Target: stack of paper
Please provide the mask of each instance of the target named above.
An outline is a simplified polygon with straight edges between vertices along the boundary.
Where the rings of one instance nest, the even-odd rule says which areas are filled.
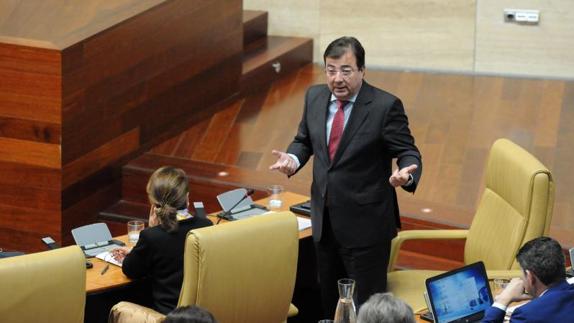
[[[298,225],[298,230],[301,231],[311,227],[311,221],[309,218],[297,217]]]

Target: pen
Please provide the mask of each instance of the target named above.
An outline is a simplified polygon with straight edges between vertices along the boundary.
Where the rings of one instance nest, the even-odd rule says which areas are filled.
[[[106,265],[102,270],[100,274],[103,275],[106,273],[109,268],[109,264],[106,264]]]

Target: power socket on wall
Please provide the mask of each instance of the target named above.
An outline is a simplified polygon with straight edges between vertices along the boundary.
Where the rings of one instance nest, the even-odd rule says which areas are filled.
[[[534,10],[512,9],[504,9],[504,21],[507,22],[522,24],[535,25],[539,24],[540,20],[540,10]]]

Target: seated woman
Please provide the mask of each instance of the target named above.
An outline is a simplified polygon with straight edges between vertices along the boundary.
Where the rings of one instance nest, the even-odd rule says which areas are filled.
[[[168,166],[157,169],[151,176],[146,189],[151,206],[149,216],[149,226],[140,233],[139,239],[133,249],[125,247],[115,249],[113,253],[116,260],[123,262],[122,269],[124,274],[131,278],[137,278],[150,277],[152,284],[152,295],[155,309],[165,315],[176,308],[183,279],[183,264],[185,241],[188,232],[193,229],[212,225],[211,221],[205,218],[193,217],[187,213],[189,190],[188,178],[183,170]],[[178,217],[185,218],[178,222]]]

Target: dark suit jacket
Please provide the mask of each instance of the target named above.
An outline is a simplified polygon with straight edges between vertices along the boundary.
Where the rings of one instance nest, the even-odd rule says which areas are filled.
[[[564,281],[563,282],[547,290],[545,294],[514,310],[513,314],[511,315],[510,322],[526,322],[530,323],[557,322],[574,322],[574,316],[572,312],[574,308],[574,285],[571,285]],[[505,312],[495,307],[490,307],[486,312],[482,322],[491,323],[503,322]]]
[[[312,86],[306,93],[304,113],[294,140],[288,148],[286,152],[296,155],[301,163],[301,169],[313,154],[313,181],[311,191],[311,209],[314,241],[319,241],[322,234],[322,221],[325,205],[328,204],[330,220],[336,238],[344,247],[360,247],[369,246],[396,236],[396,228],[400,226],[399,212],[395,189],[387,182],[392,172],[392,159],[397,157],[400,168],[416,163],[419,167],[414,176],[414,184],[405,189],[414,192],[422,170],[421,157],[408,127],[408,121],[401,101],[391,94],[363,82],[333,161],[329,160],[326,133],[326,121],[331,93],[326,85]]]
[[[159,312],[166,314],[175,308],[177,304],[183,279],[183,262],[185,242],[187,234],[190,230],[198,228],[212,225],[211,221],[204,218],[194,217],[179,222],[179,229],[175,232],[169,233],[159,226],[150,227],[143,230],[136,245],[123,261],[122,269],[125,275],[131,278],[137,278],[150,277],[152,284],[152,289],[154,306]]]

